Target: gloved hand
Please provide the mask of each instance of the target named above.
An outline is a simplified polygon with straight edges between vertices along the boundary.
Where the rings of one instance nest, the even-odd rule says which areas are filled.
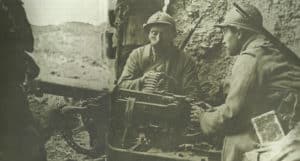
[[[170,76],[165,73],[161,73],[159,77],[158,86],[159,90],[160,89],[168,90],[176,88],[177,83],[178,84],[175,78],[174,78]]]
[[[201,101],[200,102],[194,103],[194,104],[191,108],[190,117],[190,121],[195,124],[193,125],[200,126],[200,121],[202,117],[205,112],[212,112],[215,110],[212,107],[212,106],[205,102]]]
[[[194,123],[199,126],[201,115],[205,112],[204,109],[197,105],[193,105],[191,108],[190,119],[192,123]]]

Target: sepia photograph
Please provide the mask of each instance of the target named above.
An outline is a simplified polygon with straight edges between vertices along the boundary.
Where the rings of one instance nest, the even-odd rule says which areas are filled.
[[[0,161],[300,161],[300,1],[294,0],[0,0],[0,49],[1,53],[0,64]]]

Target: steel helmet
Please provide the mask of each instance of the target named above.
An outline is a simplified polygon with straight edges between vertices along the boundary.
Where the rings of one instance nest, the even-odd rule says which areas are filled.
[[[170,25],[170,26],[174,31],[175,33],[176,31],[176,27],[174,19],[168,14],[164,12],[160,11],[159,11],[155,13],[151,16],[149,18],[146,24],[143,24],[143,27],[145,31],[148,31],[150,26],[152,26],[154,24],[163,24]]]
[[[241,9],[242,9],[250,16],[248,17],[245,15],[235,7],[229,11],[226,15],[223,23],[214,26],[219,27],[224,27],[229,26],[241,28],[252,31],[257,32],[259,32],[263,26],[263,19],[262,15],[258,9],[254,6],[249,4],[243,4],[245,5],[241,5]]]

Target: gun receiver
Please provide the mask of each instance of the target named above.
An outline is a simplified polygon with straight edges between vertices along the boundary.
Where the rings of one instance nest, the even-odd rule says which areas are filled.
[[[136,101],[133,103],[135,104],[134,113],[135,118],[145,119],[147,118],[149,119],[168,120],[172,122],[171,120],[177,118],[181,115],[183,111],[186,106],[189,106],[185,96],[175,95],[164,95],[152,93],[145,93],[140,91],[136,91],[125,89],[116,89],[114,92],[113,97],[117,108],[115,112],[123,114],[125,112],[126,104],[129,98],[135,98]]]

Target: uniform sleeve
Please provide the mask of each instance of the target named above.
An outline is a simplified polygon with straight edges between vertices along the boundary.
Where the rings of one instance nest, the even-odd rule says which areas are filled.
[[[216,111],[212,112],[206,112],[201,116],[200,121],[200,125],[203,133],[207,134],[214,133],[218,130],[222,129],[225,123],[230,120],[234,117],[238,115],[241,110],[245,107],[246,100],[250,94],[252,89],[256,83],[256,58],[252,55],[244,54],[240,55],[236,61],[232,70],[232,76],[230,84],[230,87],[228,95],[224,104],[218,107],[216,107]]]
[[[141,90],[142,88],[143,82],[141,78],[142,76],[139,66],[139,54],[138,50],[134,50],[130,55],[125,65],[122,73],[119,79],[118,84],[121,88],[123,88],[135,90]]]

